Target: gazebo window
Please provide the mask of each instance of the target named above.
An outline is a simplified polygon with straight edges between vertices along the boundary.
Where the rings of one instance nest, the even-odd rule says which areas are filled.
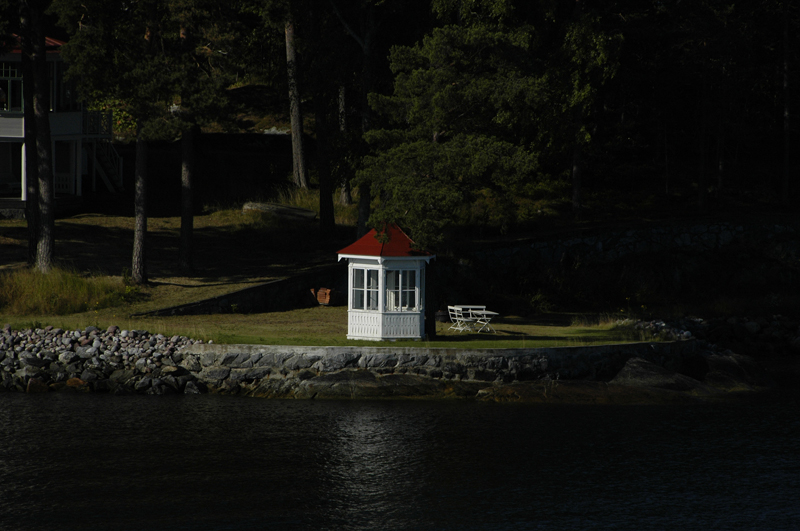
[[[353,268],[352,305],[353,309],[378,310],[378,294],[379,290],[378,283],[378,277],[379,271],[375,269],[369,269]]]
[[[417,270],[388,270],[386,279],[387,291],[387,311],[417,311]]]

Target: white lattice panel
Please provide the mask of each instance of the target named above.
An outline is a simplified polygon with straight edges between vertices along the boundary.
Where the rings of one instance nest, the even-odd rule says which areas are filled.
[[[352,311],[349,313],[348,326],[348,338],[355,339],[368,339],[381,340],[381,317],[379,313],[375,312],[356,312]]]
[[[421,314],[415,313],[407,313],[403,314],[388,314],[384,315],[383,330],[383,337],[390,338],[417,338],[421,337]]]

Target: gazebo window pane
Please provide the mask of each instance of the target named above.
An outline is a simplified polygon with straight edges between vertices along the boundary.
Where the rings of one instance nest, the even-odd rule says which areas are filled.
[[[367,310],[378,310],[378,280],[379,270],[366,270],[367,276]]]
[[[404,310],[413,311],[417,311],[416,296],[416,271],[404,271],[402,278],[402,305]]]
[[[357,290],[353,289],[353,309],[364,309],[364,290]]]
[[[401,306],[400,301],[400,271],[392,270],[387,271],[387,311],[400,311]]]
[[[365,270],[361,269],[354,269],[353,272],[352,297],[352,307],[355,309],[364,309],[365,305]]]
[[[414,291],[403,291],[402,296],[402,302],[403,310],[412,311],[416,310],[416,295]]]

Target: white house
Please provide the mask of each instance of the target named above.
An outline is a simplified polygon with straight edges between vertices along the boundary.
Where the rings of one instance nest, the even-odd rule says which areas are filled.
[[[58,203],[59,198],[82,196],[86,190],[95,190],[98,176],[110,191],[120,191],[122,187],[120,158],[111,144],[112,134],[112,117],[110,112],[87,111],[77,99],[72,83],[65,80],[65,66],[61,59],[59,50],[63,42],[47,37],[46,42],[47,51],[46,55],[50,74],[50,119],[55,192]],[[23,209],[26,198],[26,185],[21,50],[17,47],[0,56],[0,206],[4,209]]]
[[[348,259],[348,339],[366,340],[421,339],[425,337],[425,267],[434,256],[427,252],[414,250],[412,241],[397,225],[391,224],[379,233],[374,229],[352,244],[338,252],[339,260]]]

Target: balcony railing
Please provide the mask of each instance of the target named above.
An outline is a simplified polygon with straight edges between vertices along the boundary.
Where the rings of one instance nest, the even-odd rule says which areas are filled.
[[[83,126],[83,134],[85,135],[112,136],[112,113],[109,111],[85,111],[84,109],[82,122]]]

